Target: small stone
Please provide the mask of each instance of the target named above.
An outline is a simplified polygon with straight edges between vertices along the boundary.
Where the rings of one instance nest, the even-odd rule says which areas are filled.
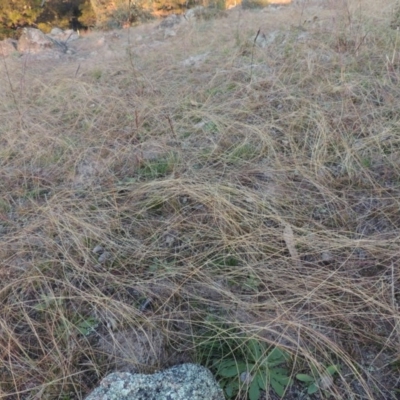
[[[324,251],[322,254],[322,261],[326,263],[333,261],[334,258],[333,257],[332,253],[329,251]]]
[[[104,252],[104,248],[100,245],[96,245],[98,246],[95,246],[93,250],[91,251],[95,254],[102,254]]]
[[[208,53],[209,52],[194,56],[192,56],[190,57],[181,62],[181,65],[185,67],[197,67],[202,63],[204,62],[208,55]]]
[[[262,48],[265,48],[269,43],[269,42],[265,34],[261,32],[257,37],[255,41],[256,45]]]
[[[153,301],[153,299],[152,298],[148,298],[141,304],[140,309],[140,311],[143,312],[150,308]]]
[[[98,261],[100,264],[104,264],[107,261],[111,259],[111,253],[107,252],[103,252],[98,259]]]
[[[174,244],[175,240],[174,236],[171,235],[167,235],[165,238],[165,244],[169,247],[170,247]]]
[[[65,32],[62,29],[55,27],[51,29],[50,35],[61,35]]]
[[[253,379],[253,376],[248,372],[242,372],[240,376],[240,381],[247,385],[250,385]]]

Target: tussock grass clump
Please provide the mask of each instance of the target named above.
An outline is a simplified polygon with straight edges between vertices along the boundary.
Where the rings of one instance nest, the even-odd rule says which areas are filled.
[[[309,390],[316,398],[395,399],[399,390],[399,279],[400,173],[398,32],[390,28],[391,8],[383,9],[374,2],[350,2],[323,8],[310,6],[286,8],[270,16],[250,11],[231,12],[225,20],[203,21],[184,27],[184,34],[153,47],[122,50],[116,59],[52,64],[32,60],[4,59],[1,67],[0,124],[0,398],[83,399],[113,367],[148,373],[183,361],[199,362],[224,375],[224,388],[233,387],[227,395],[246,398],[249,386],[248,376],[265,368],[262,360],[274,360],[271,354],[281,355],[287,375],[275,389],[260,377],[259,397],[274,398],[283,387],[283,397],[290,399]],[[234,386],[220,365],[232,367],[231,359],[246,362],[249,342],[257,350],[253,370]],[[267,43],[266,48],[253,44],[259,28]],[[186,66],[185,59],[206,54],[199,64]]]

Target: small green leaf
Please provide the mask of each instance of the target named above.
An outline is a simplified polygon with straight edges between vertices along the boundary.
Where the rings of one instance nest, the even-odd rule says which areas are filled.
[[[290,355],[285,351],[278,348],[274,348],[269,354],[266,358],[266,362],[267,362],[269,367],[273,367],[281,364],[285,362],[290,359]]]
[[[265,375],[266,374],[258,373],[256,377],[259,386],[262,390],[266,390],[266,387],[267,379]]]
[[[261,357],[262,355],[262,351],[260,347],[260,343],[256,340],[254,339],[250,339],[248,342],[248,350],[249,358],[253,361],[257,362]]]
[[[296,377],[299,381],[305,382],[307,383],[316,381],[315,380],[315,378],[307,374],[297,374]]]
[[[219,362],[219,367],[220,369],[228,367],[235,366],[237,365],[237,362],[234,360],[230,359],[228,360],[224,360]]]
[[[328,367],[327,368],[325,372],[331,376],[333,376],[337,371],[338,373],[338,366],[334,365],[332,365]]]
[[[252,400],[259,400],[260,394],[260,390],[257,379],[253,379],[252,383],[250,384],[249,393],[248,391],[249,399]]]
[[[271,373],[271,380],[274,380],[285,386],[287,386],[288,385],[290,381],[290,377],[286,376],[276,375],[272,375]]]
[[[77,328],[80,334],[86,336],[92,332],[94,328],[98,325],[98,321],[94,317],[90,317],[81,321],[77,324]]]
[[[232,384],[228,384],[225,388],[225,392],[226,394],[229,398],[233,397],[234,393],[233,389],[233,385]]]
[[[277,381],[273,379],[271,379],[270,383],[272,387],[278,396],[282,397],[284,394],[285,390],[285,386],[284,386],[280,383]]]
[[[312,384],[308,387],[307,393],[309,394],[313,394],[317,392],[319,388],[318,388],[317,384],[314,383]]]
[[[249,365],[245,363],[232,361],[233,362],[227,365],[226,365],[219,369],[218,374],[223,377],[233,377],[238,375],[242,372],[244,372],[252,368],[253,364]]]
[[[226,367],[224,368],[219,371],[219,375],[220,375],[223,377],[232,377],[237,376],[239,372],[237,366],[235,365],[236,366]]]
[[[283,352],[283,351],[276,347],[269,353],[269,354],[267,357],[267,361],[270,362],[274,362],[279,361],[283,362],[285,359]]]
[[[280,375],[286,375],[288,374],[288,370],[285,368],[271,368],[270,371],[271,374]]]

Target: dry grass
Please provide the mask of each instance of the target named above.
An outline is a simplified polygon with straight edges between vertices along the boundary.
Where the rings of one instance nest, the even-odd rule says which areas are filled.
[[[399,397],[400,194],[399,33],[390,28],[394,3],[382,7],[377,1],[331,2],[321,8],[310,3],[270,14],[251,11],[234,11],[225,19],[199,22],[179,28],[183,31],[156,47],[138,48],[128,56],[121,50],[118,57],[89,62],[58,62],[6,59],[1,63],[0,118],[0,300],[0,397],[8,399],[82,399],[108,371],[122,363],[137,371],[150,371],[182,361],[203,359],[196,349],[204,332],[213,332],[216,339],[228,342],[237,332],[286,349],[292,354],[291,373],[308,372],[311,362],[321,366],[341,364],[341,372],[329,390],[333,399],[387,399]],[[259,27],[267,38],[272,30],[278,34],[265,49],[252,45]],[[207,53],[206,59],[197,66],[183,67],[185,58]],[[93,249],[99,244],[107,251],[102,264]],[[292,399],[302,387],[295,383],[285,398]],[[129,342],[134,350],[123,359]],[[141,355],[134,343],[148,349]],[[131,340],[116,340],[125,332]]]

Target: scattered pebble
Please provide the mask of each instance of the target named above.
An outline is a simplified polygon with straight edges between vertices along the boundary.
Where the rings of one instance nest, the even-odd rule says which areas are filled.
[[[98,259],[98,261],[101,265],[102,264],[111,259],[111,253],[107,252],[103,252]]]
[[[104,248],[100,245],[98,245],[94,247],[92,251],[95,254],[102,254],[104,252]]]

